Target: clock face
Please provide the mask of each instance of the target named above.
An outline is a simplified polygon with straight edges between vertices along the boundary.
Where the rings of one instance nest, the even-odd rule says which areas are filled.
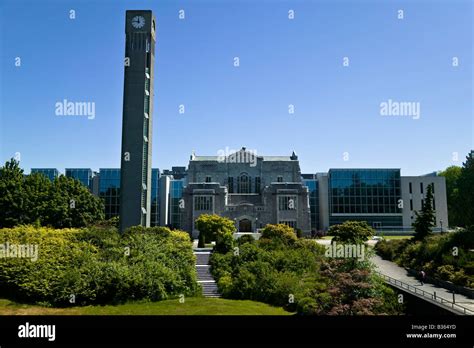
[[[136,16],[134,17],[133,17],[131,22],[133,27],[137,29],[143,28],[145,24],[145,18],[142,16]]]

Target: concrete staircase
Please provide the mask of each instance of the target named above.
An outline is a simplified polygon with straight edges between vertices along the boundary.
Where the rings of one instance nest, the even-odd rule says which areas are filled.
[[[198,282],[202,287],[202,293],[204,297],[211,297],[216,298],[221,297],[218,291],[216,283],[209,270],[209,258],[211,253],[211,249],[198,249],[193,252],[196,256],[196,266]]]

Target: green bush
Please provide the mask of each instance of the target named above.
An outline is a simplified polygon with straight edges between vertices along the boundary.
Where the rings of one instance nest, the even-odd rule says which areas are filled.
[[[262,243],[268,244],[270,248],[276,246],[286,246],[293,245],[297,241],[297,237],[294,229],[284,224],[279,224],[275,225],[267,224],[263,230],[259,241],[262,245]]]
[[[238,245],[242,245],[246,243],[253,243],[255,240],[253,236],[251,235],[244,235],[237,239],[237,241]]]
[[[401,266],[419,270],[423,269],[429,276],[452,282],[457,285],[471,287],[474,282],[474,254],[468,250],[474,249],[474,228],[471,228],[445,234],[439,234],[426,237],[423,241],[403,240],[380,241],[375,246],[375,250],[381,257],[395,262]]]
[[[403,240],[384,240],[386,239],[378,241],[375,245],[374,248],[378,255],[379,255],[384,259],[388,260],[393,261],[400,251],[406,244],[407,243]]]
[[[232,251],[225,253],[213,253],[210,258],[211,272],[215,278],[222,297],[236,299],[250,299],[275,305],[300,314],[337,314],[341,308],[348,309],[346,314],[398,314],[400,309],[397,305],[395,294],[389,291],[383,283],[378,283],[377,279],[370,276],[370,270],[367,262],[360,262],[355,269],[353,263],[325,259],[325,249],[313,240],[297,239],[294,230],[285,225],[269,225],[264,230],[260,239],[254,242],[240,244],[238,252]],[[361,271],[367,272],[365,278],[359,280]],[[389,304],[385,305],[386,300]]]
[[[0,282],[2,295],[19,301],[46,304],[57,306],[82,305],[97,303],[118,303],[133,299],[161,300],[182,294],[191,295],[198,293],[195,269],[195,260],[189,235],[180,231],[171,231],[166,228],[147,228],[135,227],[120,235],[114,227],[95,227],[80,229],[67,229],[35,228],[31,226],[21,226],[16,228],[0,230],[0,245],[7,243],[11,245],[37,245],[39,258],[35,261],[23,258],[0,258]]]

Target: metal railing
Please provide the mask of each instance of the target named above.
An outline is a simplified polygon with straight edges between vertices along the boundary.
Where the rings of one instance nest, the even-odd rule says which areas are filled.
[[[408,291],[417,295],[420,295],[426,298],[441,304],[441,305],[462,313],[465,315],[474,315],[474,310],[469,309],[465,307],[455,303],[454,301],[450,301],[436,295],[436,293],[430,293],[414,286],[376,271],[374,272],[380,276],[388,283],[395,285],[395,286]]]

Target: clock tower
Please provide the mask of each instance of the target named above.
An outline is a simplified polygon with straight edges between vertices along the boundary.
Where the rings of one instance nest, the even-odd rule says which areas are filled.
[[[122,136],[121,167],[120,198],[120,231],[123,232],[126,228],[137,225],[150,227],[151,203],[151,176],[153,92],[155,37],[155,18],[150,10],[135,10],[126,12],[125,32],[126,36],[125,53]]]

